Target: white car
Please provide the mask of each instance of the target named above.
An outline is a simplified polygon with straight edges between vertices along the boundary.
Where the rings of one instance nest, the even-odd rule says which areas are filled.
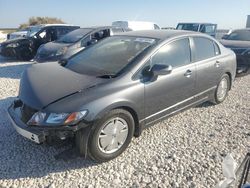
[[[156,23],[150,22],[134,21],[114,21],[113,23],[112,21],[112,26],[120,27],[124,28],[128,28],[134,31],[141,30],[151,30],[160,29],[160,28]]]

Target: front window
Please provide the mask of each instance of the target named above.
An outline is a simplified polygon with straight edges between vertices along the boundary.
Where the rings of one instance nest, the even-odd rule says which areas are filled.
[[[114,36],[105,39],[96,44],[89,48],[70,58],[66,66],[66,68],[78,73],[96,76],[103,76],[108,75],[115,76],[126,67],[130,63],[140,54],[145,50],[154,44],[155,44],[156,40],[155,39],[139,37],[121,36]]]
[[[175,29],[180,30],[185,30],[194,31],[198,31],[199,25],[200,24],[178,24],[177,28]]]
[[[40,31],[42,28],[41,26],[36,26],[28,28],[27,36],[29,37],[33,37],[36,33]]]
[[[248,30],[237,30],[239,31],[234,31],[230,34],[228,35],[227,39],[229,40],[233,40],[246,41],[250,41],[250,31]]]
[[[75,30],[67,34],[60,38],[57,42],[68,43],[74,43],[78,41],[82,38],[87,34],[93,30],[91,29],[79,29]]]

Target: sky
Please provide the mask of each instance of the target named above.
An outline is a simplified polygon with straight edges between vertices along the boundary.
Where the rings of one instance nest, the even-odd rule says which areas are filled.
[[[122,0],[69,0],[0,0],[0,28],[16,28],[21,24],[27,22],[30,17],[35,16],[44,16],[60,18],[67,23],[82,26],[110,25],[114,21],[120,20],[143,21],[149,21],[157,23],[161,27],[175,27],[178,22],[206,22],[217,23],[219,29],[229,29],[244,28],[246,24],[247,15],[250,15],[250,0],[188,0],[184,1],[176,0]]]

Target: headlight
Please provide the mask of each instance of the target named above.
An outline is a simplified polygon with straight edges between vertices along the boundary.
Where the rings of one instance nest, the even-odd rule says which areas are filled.
[[[79,121],[84,117],[86,116],[87,112],[87,110],[82,110],[84,111],[69,113],[51,113],[47,114],[42,112],[38,112],[34,114],[28,122],[27,124],[30,125],[61,125],[77,123]]]
[[[14,48],[19,46],[19,43],[11,43],[6,46],[9,47]]]
[[[248,49],[246,50],[241,54],[246,55],[250,55],[250,49]]]
[[[54,55],[59,56],[65,54],[66,50],[67,52],[67,47],[64,47],[60,49],[56,52],[56,54]]]

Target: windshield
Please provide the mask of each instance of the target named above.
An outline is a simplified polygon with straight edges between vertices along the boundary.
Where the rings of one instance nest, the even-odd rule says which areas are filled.
[[[28,37],[31,37],[35,35],[36,33],[40,31],[42,27],[40,26],[36,26],[32,27],[29,27],[27,31],[28,31],[27,34]]]
[[[200,24],[178,24],[177,28],[175,29],[180,30],[185,30],[194,31],[198,31],[199,25]]]
[[[75,30],[65,35],[58,40],[57,41],[57,42],[68,43],[74,43],[81,39],[82,38],[87,34],[93,30],[94,29],[78,29],[76,30]]]
[[[246,41],[250,41],[250,31],[248,30],[237,30],[239,31],[234,31],[228,35],[229,36],[225,39],[232,40]]]
[[[115,76],[132,61],[137,56],[150,46],[152,46],[155,42],[156,39],[125,36],[114,36],[105,39],[96,44],[89,48],[72,57],[67,63],[66,67],[77,73],[90,75],[97,76],[103,76],[108,75]]]

